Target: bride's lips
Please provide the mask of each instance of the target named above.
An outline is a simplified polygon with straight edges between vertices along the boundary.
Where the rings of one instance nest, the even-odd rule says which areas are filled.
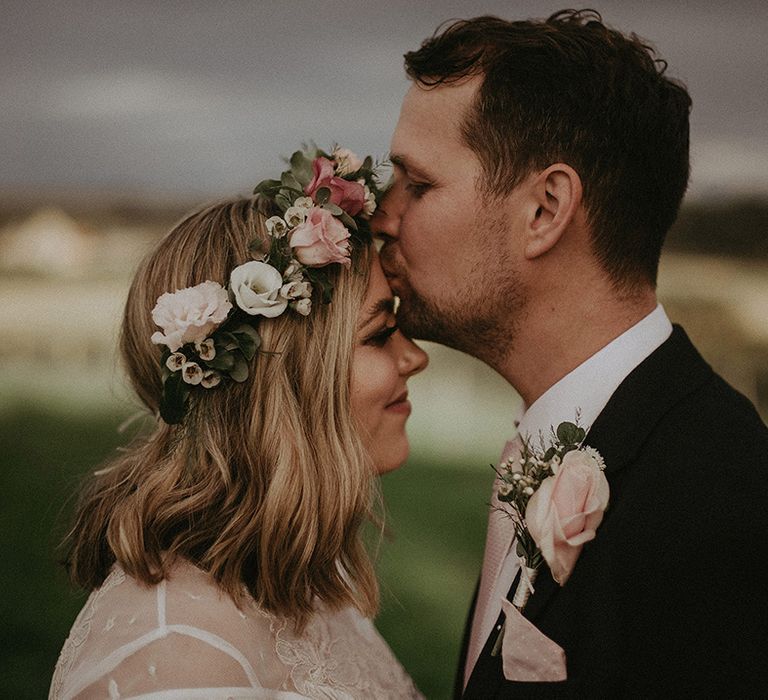
[[[411,405],[408,399],[408,394],[407,390],[401,393],[396,399],[385,407],[387,411],[409,414],[411,410]]]

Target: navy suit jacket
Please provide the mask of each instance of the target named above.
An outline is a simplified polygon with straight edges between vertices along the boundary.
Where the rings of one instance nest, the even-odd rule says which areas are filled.
[[[463,694],[461,681],[466,654],[468,630],[462,648],[455,698],[473,699],[595,697],[768,697],[768,575],[768,430],[751,403],[714,373],[697,352],[682,329],[676,325],[671,336],[624,380],[591,428],[586,441],[604,456],[611,501],[594,540],[586,544],[566,585],[560,589],[544,564],[523,615],[566,651],[568,680],[557,683],[508,682],[503,675],[500,656],[490,656],[493,633],[481,654]]]

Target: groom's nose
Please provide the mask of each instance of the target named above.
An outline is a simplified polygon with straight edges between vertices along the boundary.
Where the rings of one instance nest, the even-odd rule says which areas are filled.
[[[373,235],[386,243],[399,237],[401,219],[405,201],[405,192],[403,187],[395,181],[384,196],[371,220],[371,228]]]

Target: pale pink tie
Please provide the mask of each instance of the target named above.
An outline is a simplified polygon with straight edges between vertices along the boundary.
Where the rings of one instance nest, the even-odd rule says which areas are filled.
[[[465,688],[469,677],[501,610],[501,600],[494,603],[490,600],[495,582],[499,575],[514,538],[514,527],[512,519],[495,509],[494,505],[500,504],[496,499],[498,480],[494,478],[494,483],[489,516],[483,564],[477,600],[473,617],[464,673],[464,682]],[[500,461],[501,463],[520,452],[521,441],[517,438],[506,443]]]

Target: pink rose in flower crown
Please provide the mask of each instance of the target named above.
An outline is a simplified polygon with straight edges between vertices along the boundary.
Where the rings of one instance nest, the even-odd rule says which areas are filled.
[[[207,336],[223,322],[232,308],[227,292],[221,285],[212,281],[206,281],[197,285],[161,295],[152,311],[152,320],[163,330],[154,333],[151,338],[152,343],[165,345],[174,353],[183,345],[187,343],[199,344],[206,340]]]
[[[528,502],[525,513],[525,519],[528,529],[549,567],[554,580],[562,586],[569,578],[584,544],[594,538],[608,504],[609,486],[598,461],[590,451],[572,450],[565,454],[555,473],[543,480]]]
[[[330,201],[338,206],[351,216],[355,216],[362,210],[365,203],[365,190],[363,185],[357,182],[346,180],[335,175],[335,167],[332,161],[324,157],[318,157],[313,162],[313,170],[314,176],[311,182],[305,188],[305,193],[316,201],[316,192],[323,187],[330,189]]]
[[[298,261],[308,267],[319,267],[334,263],[341,263],[346,265],[350,263],[349,230],[327,210],[320,207],[313,207],[309,211],[305,221],[294,229],[290,239],[290,244]]]

